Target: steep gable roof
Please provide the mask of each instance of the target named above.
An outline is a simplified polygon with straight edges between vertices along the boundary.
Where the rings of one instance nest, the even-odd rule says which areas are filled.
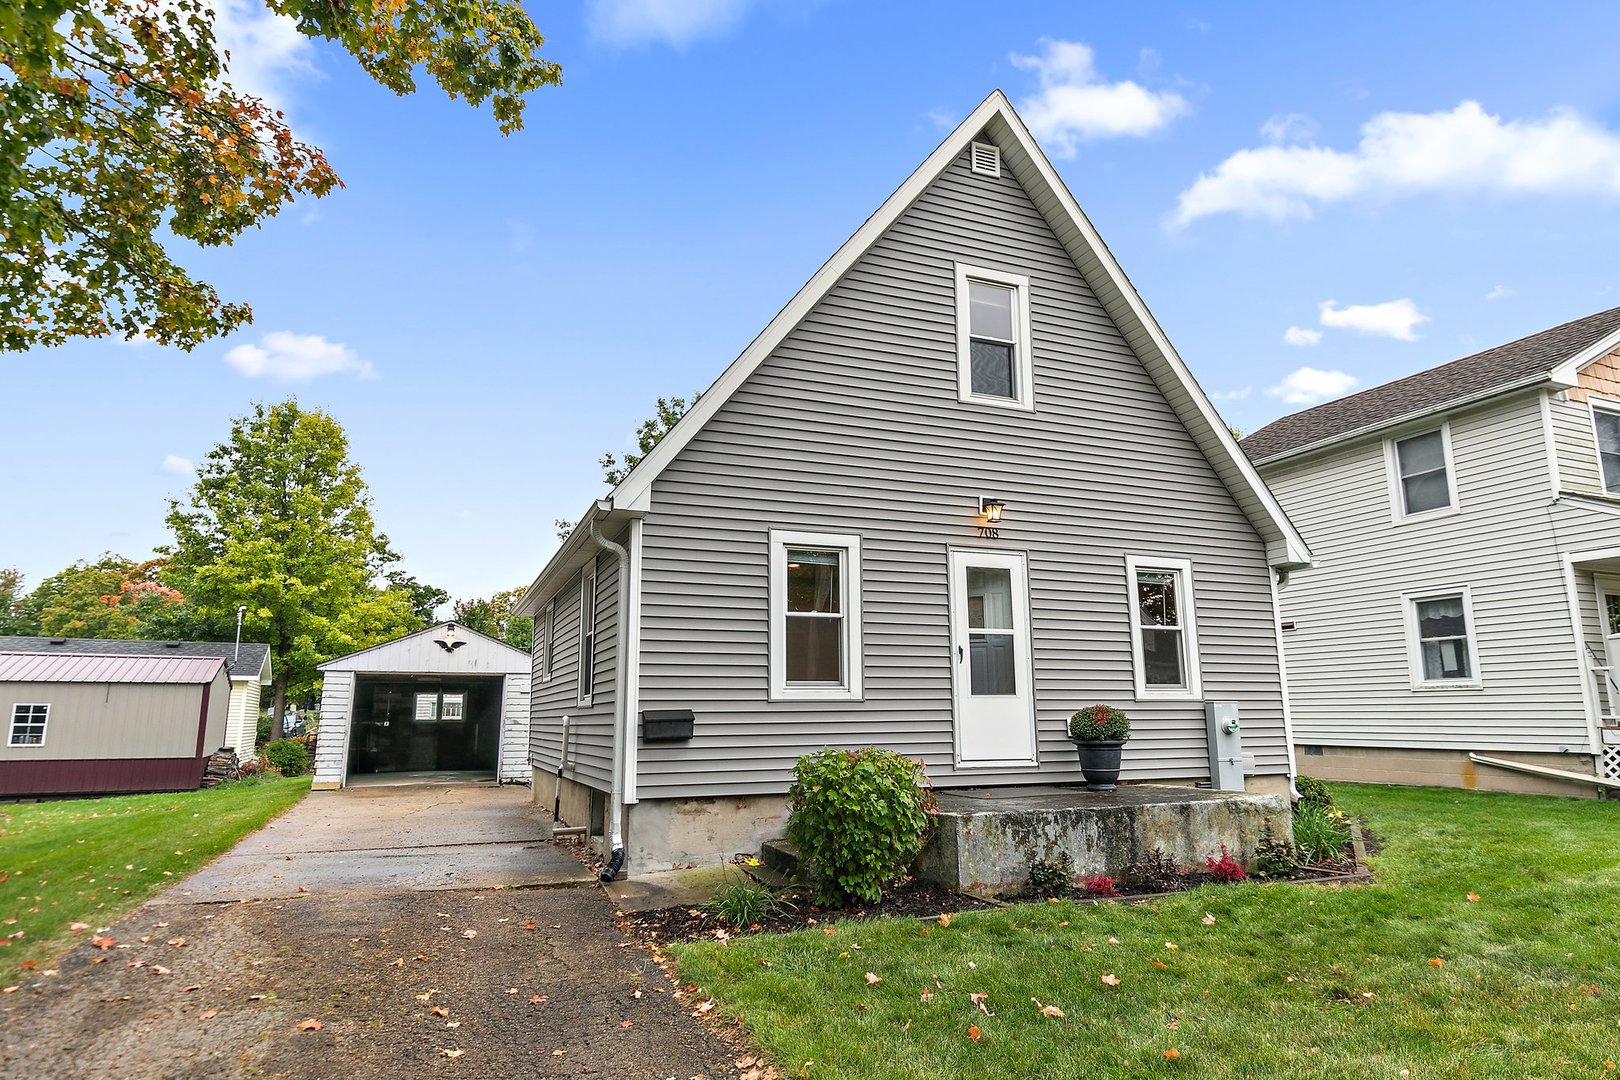
[[[825,295],[975,139],[987,138],[1000,148],[1002,164],[1024,188],[1142,364],[1264,542],[1270,562],[1280,568],[1308,565],[1310,550],[1240,449],[1226,426],[1005,95],[997,89],[981,103],[823,265],[657,445],[623,478],[606,499],[597,501],[520,600],[517,610],[526,615],[594,550],[588,539],[590,525],[643,514],[651,508],[651,489],[657,477]]]
[[[1366,390],[1279,418],[1245,438],[1240,445],[1254,463],[1266,462],[1416,417],[1546,381],[1573,384],[1574,370],[1620,346],[1620,307],[1600,312]]]
[[[529,653],[493,636],[474,629],[454,620],[445,620],[426,627],[326,661],[317,666],[317,670],[356,670],[355,661],[361,657],[372,656],[394,648],[414,639],[433,635],[447,627],[454,627],[457,636],[471,635],[473,639],[495,646],[504,651],[513,671],[527,671],[531,664]]]
[[[44,636],[0,636],[0,652],[75,655],[222,657],[228,661],[233,679],[258,679],[269,682],[270,645],[264,643],[242,642],[238,658],[234,642],[177,642],[112,639],[56,638]]]

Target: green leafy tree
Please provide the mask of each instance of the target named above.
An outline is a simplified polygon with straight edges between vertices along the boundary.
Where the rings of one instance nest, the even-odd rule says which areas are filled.
[[[230,58],[216,41],[214,0],[25,0],[0,5],[0,347],[20,351],[77,337],[142,336],[188,349],[252,320],[248,305],[222,301],[212,286],[192,278],[166,250],[168,235],[205,246],[227,244],[301,195],[322,197],[341,183],[320,150],[297,141],[278,110],[231,84]],[[561,68],[538,55],[544,39],[517,0],[265,0],[270,11],[291,18],[301,34],[339,44],[378,82],[401,95],[413,92],[420,72],[432,78],[450,97],[488,103],[503,134],[521,129],[525,94],[560,82]]]
[[[469,628],[496,638],[525,651],[532,649],[534,624],[531,617],[514,615],[514,608],[526,589],[520,587],[497,593],[491,597],[456,601],[452,609],[455,621]]]
[[[621,460],[612,453],[604,454],[599,463],[604,471],[605,482],[611,487],[617,486],[634,467],[667,435],[669,431],[700,398],[702,393],[694,393],[689,400],[678,397],[657,398],[654,415],[641,423],[636,432],[638,453],[625,453]],[[563,522],[558,523],[560,533]]]
[[[33,636],[38,634],[38,621],[25,610],[25,594],[23,588],[23,578],[20,572],[13,568],[0,568],[0,635],[11,636]]]
[[[251,413],[232,422],[228,439],[210,452],[201,465],[188,505],[172,500],[167,520],[174,541],[163,549],[196,617],[217,623],[234,622],[236,606],[245,604],[244,638],[269,643],[273,657],[275,731],[279,729],[290,690],[304,690],[313,683],[317,663],[422,627],[407,590],[387,585],[386,573],[399,558],[376,527],[360,467],[349,458],[347,439],[338,421],[320,410],[306,410],[293,400],[274,405],[255,405]]]
[[[444,590],[419,582],[415,577],[395,568],[386,574],[390,587],[404,592],[409,599],[409,605],[415,618],[423,625],[429,625],[437,621],[437,611],[450,601],[449,593]]]
[[[160,560],[139,563],[108,551],[95,562],[81,561],[45,579],[20,604],[22,619],[33,626],[37,633],[48,636],[117,639],[137,638],[142,621],[157,611],[180,603],[183,595],[159,582]]]

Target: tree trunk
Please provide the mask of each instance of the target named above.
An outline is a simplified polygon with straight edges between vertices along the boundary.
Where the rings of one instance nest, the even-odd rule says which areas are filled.
[[[273,679],[274,696],[273,696],[271,741],[282,738],[283,733],[283,719],[285,715],[288,680],[288,675],[284,668],[277,671]]]

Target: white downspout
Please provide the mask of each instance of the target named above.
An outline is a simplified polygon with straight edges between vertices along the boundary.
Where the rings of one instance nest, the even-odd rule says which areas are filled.
[[[598,546],[614,555],[618,562],[616,601],[617,613],[614,706],[614,749],[612,787],[609,810],[609,838],[607,860],[601,875],[601,881],[612,882],[623,866],[625,857],[623,838],[623,814],[626,777],[626,749],[629,739],[626,684],[629,653],[627,635],[630,582],[630,556],[624,546],[604,538],[594,520],[590,527],[590,537]]]
[[[1291,702],[1292,692],[1288,677],[1285,653],[1283,624],[1280,593],[1282,585],[1279,577],[1286,577],[1286,573],[1271,571],[1268,575],[1273,613],[1274,634],[1277,652],[1278,668],[1282,690],[1282,711],[1284,734],[1287,750],[1289,798],[1291,802],[1298,802],[1300,797],[1296,783],[1298,774]]]

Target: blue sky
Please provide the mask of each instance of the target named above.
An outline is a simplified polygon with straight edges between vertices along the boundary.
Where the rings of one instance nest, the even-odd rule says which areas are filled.
[[[1620,302],[1620,73],[1603,44],[1620,30],[1615,4],[1324,7],[1319,5],[861,4],[838,0],[591,0],[530,6],[565,83],[532,95],[525,132],[503,139],[488,116],[429,90],[401,99],[369,83],[343,54],[286,33],[246,0],[224,0],[240,81],[283,105],[300,135],[324,148],[348,187],[323,201],[299,204],[229,248],[187,254],[187,266],[257,313],[251,329],[188,353],[102,341],[0,358],[0,385],[11,449],[0,472],[0,566],[16,565],[30,582],[107,548],[139,559],[164,539],[165,498],[187,491],[187,471],[252,403],[295,395],[343,422],[372,489],[378,520],[417,577],[467,597],[527,583],[555,546],[554,517],[575,517],[603,490],[598,456],[623,449],[655,397],[704,388],[838,245],[992,88],[1006,90],[1205,388],[1244,431],[1328,395],[1375,384]]]

